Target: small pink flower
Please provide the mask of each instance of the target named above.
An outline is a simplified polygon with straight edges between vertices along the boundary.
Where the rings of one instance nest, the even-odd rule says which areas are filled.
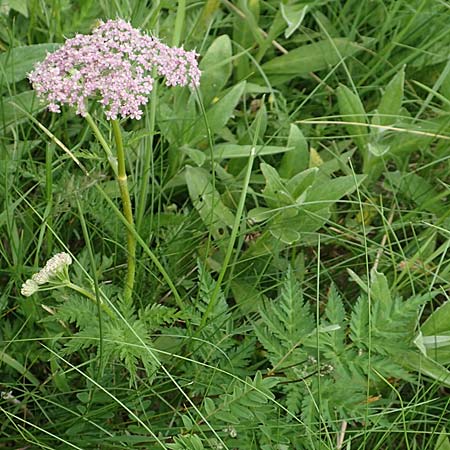
[[[152,74],[154,66],[158,75],[166,77],[166,86],[186,86],[195,87],[199,85],[200,75],[197,60],[197,53],[179,48],[170,48],[155,38],[147,35],[134,28],[126,21],[120,19],[103,22],[89,35],[77,34],[74,38],[67,40],[63,46],[36,65],[34,70],[28,77],[37,93],[47,104],[49,110],[53,112],[61,112],[60,105],[65,104],[76,107],[76,113],[83,116],[87,115],[87,100],[94,97],[105,110],[107,119],[128,118],[140,119],[142,115],[141,107],[148,102],[148,96],[152,89],[154,80]]]

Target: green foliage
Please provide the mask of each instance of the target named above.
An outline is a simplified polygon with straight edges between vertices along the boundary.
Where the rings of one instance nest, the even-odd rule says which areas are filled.
[[[298,241],[314,232],[326,223],[331,214],[331,208],[343,197],[353,192],[364,179],[364,175],[351,175],[339,177],[332,179],[325,173],[320,173],[319,169],[313,167],[296,174],[287,183],[282,179],[276,169],[264,163],[260,166],[267,184],[262,192],[267,207],[257,207],[249,212],[249,217],[256,222],[268,220],[267,227],[274,237],[287,244],[291,244]]]
[[[23,448],[139,449],[143,448],[284,450],[291,449],[448,449],[450,339],[448,290],[450,281],[449,244],[448,149],[450,118],[449,12],[446,3],[417,0],[357,1],[264,0],[163,2],[85,0],[43,1],[0,0],[0,343],[0,408],[2,415],[0,446]],[[127,173],[138,243],[135,291],[131,300],[121,298],[127,259],[126,231],[119,205],[121,196],[101,143],[82,118],[66,107],[60,115],[48,112],[31,91],[26,76],[35,63],[75,33],[89,33],[98,19],[122,17],[171,45],[176,42],[200,54],[202,74],[199,89],[167,89],[163,78],[155,83],[142,121],[123,121]],[[45,285],[32,297],[21,296],[21,287],[55,252],[71,254],[70,283]],[[108,143],[112,137],[110,124],[92,104],[88,109]]]

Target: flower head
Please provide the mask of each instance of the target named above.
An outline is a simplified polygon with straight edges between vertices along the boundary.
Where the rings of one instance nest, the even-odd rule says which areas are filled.
[[[170,48],[155,38],[144,34],[123,19],[104,21],[89,35],[78,34],[74,38],[67,40],[63,46],[53,53],[47,55],[46,59],[36,65],[34,71],[28,75],[37,93],[48,105],[48,109],[53,112],[59,112],[62,104],[76,107],[76,112],[83,116],[87,114],[87,99],[94,98],[104,107],[107,119],[128,118],[140,119],[142,115],[141,107],[148,102],[148,95],[152,89],[154,80],[152,75],[154,67],[158,75],[165,77],[167,86],[185,85],[198,86],[200,77],[196,53],[179,48]]]
[[[72,257],[68,254],[63,252],[55,255],[49,259],[43,269],[35,274],[22,285],[21,294],[27,297],[31,296],[38,291],[40,286],[49,282],[56,278],[66,276],[67,267],[72,263]]]
[[[39,287],[37,283],[33,280],[29,278],[26,282],[22,284],[21,290],[21,294],[26,297],[28,297],[32,295],[38,291]]]

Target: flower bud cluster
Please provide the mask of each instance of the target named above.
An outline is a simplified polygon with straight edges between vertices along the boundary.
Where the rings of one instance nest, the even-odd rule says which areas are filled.
[[[87,99],[94,98],[104,107],[107,119],[128,118],[140,119],[142,115],[141,107],[148,102],[148,96],[153,86],[153,71],[155,67],[157,75],[165,77],[167,86],[198,86],[201,72],[198,67],[197,54],[193,51],[186,51],[181,48],[170,48],[155,38],[144,34],[122,19],[104,21],[89,35],[79,35],[67,40],[63,46],[53,53],[47,55],[46,59],[36,65],[34,70],[28,77],[37,93],[47,104],[50,111],[59,112],[62,104],[76,107],[76,112],[84,117],[87,113]]]
[[[39,272],[35,274],[22,285],[21,292],[22,295],[28,297],[32,295],[39,290],[39,286],[47,283],[53,280],[57,277],[63,275],[69,265],[72,264],[72,257],[68,254],[63,252],[55,255],[47,261],[46,265]]]

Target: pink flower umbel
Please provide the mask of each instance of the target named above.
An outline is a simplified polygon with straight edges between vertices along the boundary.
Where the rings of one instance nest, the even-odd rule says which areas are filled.
[[[74,38],[67,40],[61,48],[47,56],[43,62],[37,64],[33,72],[29,74],[29,79],[37,93],[48,105],[48,109],[53,112],[60,112],[60,105],[65,104],[76,107],[76,112],[84,117],[87,113],[87,100],[92,97],[104,107],[107,119],[128,118],[140,119],[142,115],[141,107],[148,102],[148,95],[152,89],[154,80],[152,76],[154,67],[158,76],[165,76],[167,86],[198,86],[200,77],[196,53],[179,48],[170,48],[155,38],[145,34],[134,28],[126,21],[119,19],[103,22],[89,35],[78,34]]]

